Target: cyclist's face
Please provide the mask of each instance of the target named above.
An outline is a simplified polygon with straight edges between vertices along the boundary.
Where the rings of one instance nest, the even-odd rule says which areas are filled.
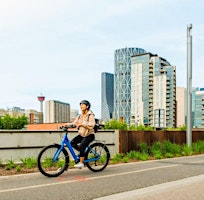
[[[81,105],[80,103],[80,107],[82,111],[83,111],[87,110],[87,106],[86,105],[82,103]]]

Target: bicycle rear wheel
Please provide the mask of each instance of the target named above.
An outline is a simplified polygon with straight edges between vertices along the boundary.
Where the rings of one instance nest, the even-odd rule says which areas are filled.
[[[108,149],[106,145],[101,143],[93,143],[88,150],[85,158],[86,160],[90,159],[90,160],[90,161],[86,163],[87,167],[92,171],[94,172],[98,172],[104,170],[108,164],[110,158],[110,154]],[[92,161],[91,161],[92,158],[94,160]]]
[[[68,168],[69,162],[69,156],[65,148],[61,151],[56,161],[53,160],[53,159],[55,155],[57,151],[58,152],[61,146],[58,144],[54,144],[52,145],[46,146],[46,147],[42,149],[38,156],[38,160],[37,158],[38,163],[38,167],[40,172],[44,175],[48,177],[56,177],[60,175]]]

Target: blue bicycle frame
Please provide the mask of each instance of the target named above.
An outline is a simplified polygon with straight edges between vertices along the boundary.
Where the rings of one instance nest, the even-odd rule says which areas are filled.
[[[60,149],[56,151],[56,152],[53,158],[53,160],[55,163],[58,159],[59,154],[60,154],[64,147],[64,145],[65,143],[68,148],[71,154],[74,159],[75,162],[79,161],[79,159],[80,157],[75,154],[77,153],[75,153],[71,144],[68,138],[67,133],[65,133],[62,140]],[[92,153],[97,156],[93,157],[95,158],[86,159],[85,158],[84,163],[95,161],[100,159],[100,155],[89,146],[85,149],[85,153],[88,149],[91,149]]]

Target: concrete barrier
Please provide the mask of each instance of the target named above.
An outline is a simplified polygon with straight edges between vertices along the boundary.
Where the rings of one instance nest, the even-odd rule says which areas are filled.
[[[28,131],[24,130],[20,131],[14,130],[0,130],[0,159],[3,163],[7,163],[9,160],[13,160],[15,162],[19,162],[21,158],[28,158],[30,157],[37,158],[38,155],[40,151],[43,147],[51,144],[56,143],[60,144],[64,133],[61,131]],[[116,154],[119,153],[119,135],[118,131],[103,131],[99,130],[95,135],[95,139],[98,140],[105,141],[109,149],[110,153],[112,157]],[[77,135],[77,131],[70,131],[69,134],[69,138],[70,140]],[[72,159],[71,155],[69,159]]]

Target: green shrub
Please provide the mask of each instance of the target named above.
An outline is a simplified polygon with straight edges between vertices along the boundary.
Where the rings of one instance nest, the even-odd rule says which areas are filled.
[[[5,170],[10,170],[14,168],[15,168],[15,164],[13,160],[12,159],[7,161],[9,162],[7,163],[5,168],[7,169]]]
[[[145,143],[140,143],[139,145],[140,151],[141,153],[145,153],[148,154],[148,145]]]
[[[128,158],[131,159],[138,159],[139,156],[139,152],[135,151],[131,151],[127,153]]]
[[[153,150],[152,152],[153,156],[157,159],[162,159],[163,158],[162,154],[160,150]]]
[[[139,153],[138,156],[138,160],[140,160],[144,161],[148,160],[149,156],[147,153]]]
[[[182,125],[184,126],[180,127],[181,132],[182,131],[186,131],[186,125]]]
[[[199,153],[203,153],[204,151],[204,141],[200,140],[198,142],[199,149]]]
[[[165,154],[169,153],[173,155],[180,155],[181,153],[181,148],[178,144],[172,143],[169,141],[164,141],[163,146],[163,153]]]
[[[121,130],[138,130],[138,131],[142,130],[151,131],[149,130],[154,130],[154,128],[150,126],[145,126],[141,124],[137,126],[135,125],[130,125],[130,126],[125,122],[121,122],[114,119],[113,120],[107,121],[106,121],[104,125],[104,129],[108,129]]]
[[[153,155],[156,154],[160,153],[162,156],[162,150],[163,146],[162,148],[162,143],[158,141],[158,142],[153,143],[153,144],[150,149],[150,151]]]
[[[182,148],[182,154],[186,156],[192,155],[192,147],[187,146],[189,145],[184,144]]]
[[[136,125],[132,125],[128,127],[128,130],[133,130],[140,131],[145,130],[146,131],[150,131],[154,130],[154,128],[150,126],[145,126],[141,124],[137,126]]]
[[[183,126],[175,128],[176,127],[169,127],[162,130],[175,131],[186,131],[186,125],[183,125]]]
[[[19,165],[16,166],[16,171],[19,172],[21,171],[21,166]]]
[[[114,119],[106,122],[105,121],[104,128],[104,129],[108,129],[121,130],[128,130],[128,126],[126,122],[120,122]]]
[[[35,158],[24,158],[26,159],[20,158],[21,161],[25,167],[25,168],[29,169],[33,167],[37,166],[37,159]]]
[[[165,156],[167,158],[173,158],[175,156],[171,153],[166,153]]]
[[[117,163],[123,159],[124,155],[125,154],[119,154],[119,153],[115,155],[112,159],[113,163]]]
[[[122,162],[124,163],[128,163],[129,159],[129,158],[130,157],[126,156],[122,158]]]
[[[192,151],[197,154],[198,153],[200,153],[200,148],[198,143],[192,143]]]

